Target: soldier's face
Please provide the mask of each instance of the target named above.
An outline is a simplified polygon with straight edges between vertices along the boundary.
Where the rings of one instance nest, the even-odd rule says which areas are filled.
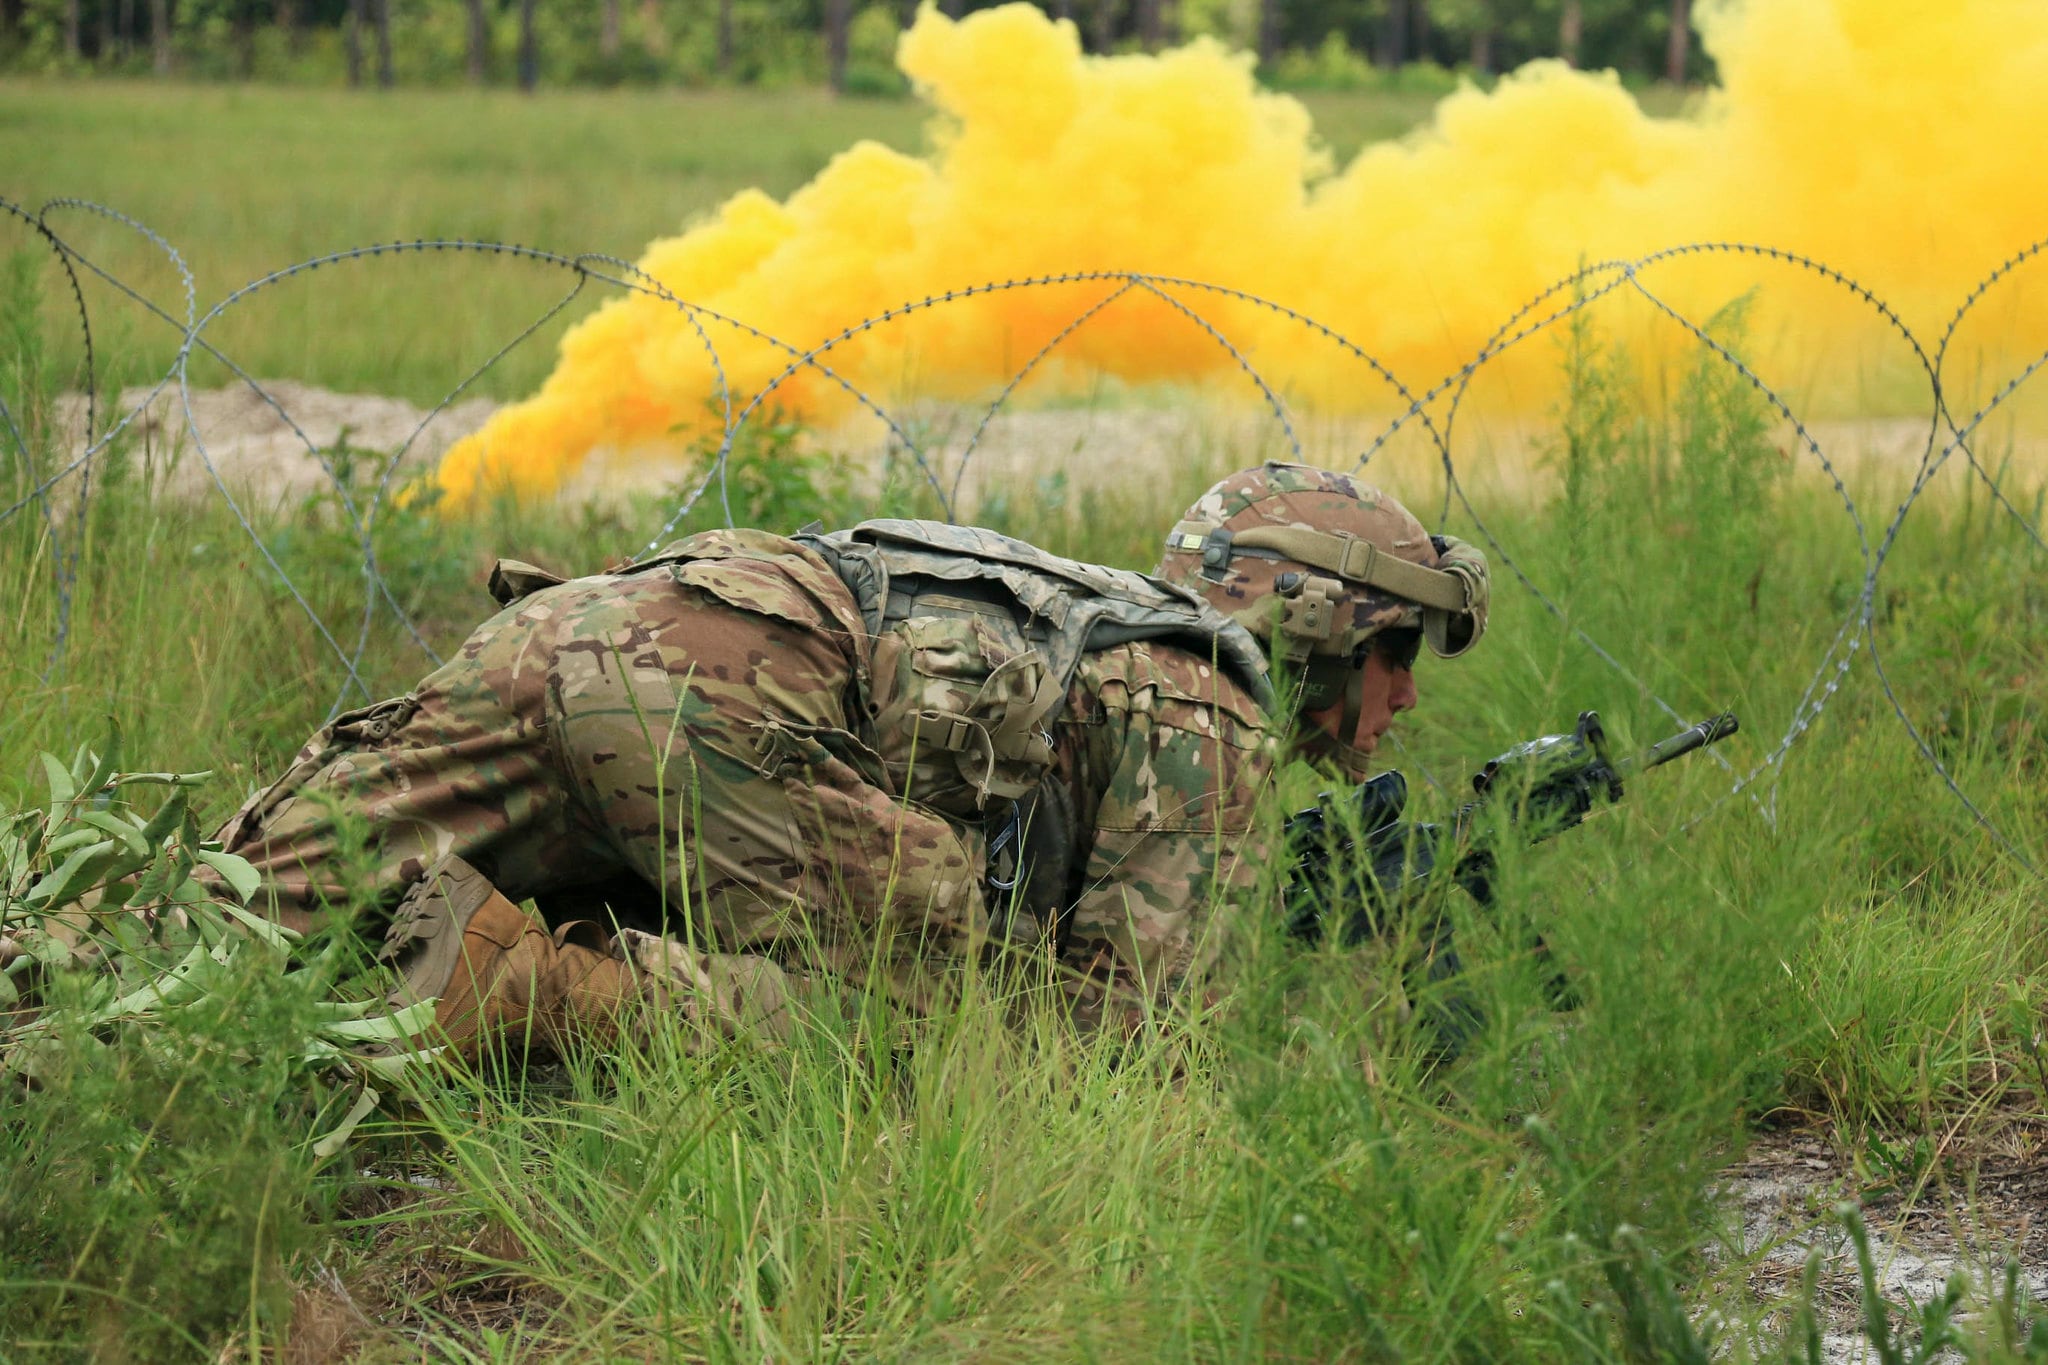
[[[1414,708],[1419,700],[1410,656],[1407,660],[1389,658],[1386,652],[1373,649],[1357,672],[1352,685],[1360,689],[1356,726],[1350,737],[1341,734],[1346,708],[1341,701],[1321,711],[1307,713],[1304,719],[1338,743],[1348,743],[1359,753],[1370,756],[1398,713]]]

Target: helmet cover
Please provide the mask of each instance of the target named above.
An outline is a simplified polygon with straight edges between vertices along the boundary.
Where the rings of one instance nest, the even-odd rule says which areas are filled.
[[[1451,537],[1432,537],[1409,511],[1387,493],[1342,474],[1298,464],[1272,462],[1228,476],[1188,508],[1169,536],[1156,576],[1198,592],[1297,668],[1314,655],[1356,660],[1361,647],[1383,631],[1419,627],[1434,654],[1452,658],[1470,648],[1484,631],[1488,605],[1487,564],[1482,552]]]
[[[1170,532],[1156,576],[1197,592],[1264,642],[1277,663],[1290,670],[1299,714],[1308,715],[1344,703],[1339,735],[1305,724],[1300,737],[1311,753],[1333,760],[1354,780],[1364,780],[1371,755],[1351,742],[1359,717],[1362,664],[1373,640],[1390,632],[1416,631],[1441,658],[1463,654],[1484,632],[1488,605],[1487,563],[1482,552],[1451,537],[1433,536],[1394,497],[1348,476],[1304,465],[1271,462],[1227,477],[1198,499]]]

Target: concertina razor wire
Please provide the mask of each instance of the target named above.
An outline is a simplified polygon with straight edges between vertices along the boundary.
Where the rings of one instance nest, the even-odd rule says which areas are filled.
[[[1580,645],[1670,719],[1686,718],[1581,626],[1527,572],[1478,513],[1459,478],[1451,434],[1471,384],[1488,364],[1611,295],[1636,295],[1756,391],[1828,479],[1854,531],[1863,573],[1854,603],[1824,650],[1781,735],[1757,764],[1740,774],[1718,748],[1706,751],[1733,779],[1717,800],[1673,831],[1682,834],[1735,797],[1746,795],[1767,822],[1775,818],[1778,776],[1789,753],[1844,685],[1858,653],[1867,653],[1887,703],[1922,757],[1981,828],[2020,865],[2039,875],[2036,866],[1969,796],[1896,694],[1874,631],[1881,576],[1906,519],[1940,469],[1959,453],[1998,507],[2043,551],[2041,528],[2013,502],[1971,444],[1976,433],[2048,360],[2038,355],[1965,417],[1950,409],[1942,375],[1959,327],[1988,294],[2048,248],[2048,238],[2014,253],[1967,291],[1931,352],[1882,297],[1824,262],[1781,248],[1740,242],[1700,242],[1582,266],[1528,299],[1461,365],[1419,393],[1347,336],[1299,310],[1227,285],[1135,270],[1082,270],[979,283],[899,303],[806,348],[681,297],[629,261],[596,253],[570,255],[514,244],[438,239],[365,245],[316,256],[256,278],[199,313],[194,275],[180,251],[145,224],[103,204],[61,197],[32,210],[0,198],[0,214],[30,232],[57,261],[77,313],[84,358],[84,447],[41,477],[17,417],[0,394],[0,433],[31,480],[24,494],[0,509],[0,525],[34,505],[44,518],[57,594],[58,623],[46,667],[56,669],[65,649],[81,545],[66,542],[66,525],[83,526],[95,463],[165,391],[175,385],[191,449],[267,570],[311,624],[344,676],[327,716],[339,715],[352,695],[376,699],[361,671],[377,614],[386,610],[433,664],[444,662],[403,608],[378,564],[371,528],[395,490],[394,477],[426,429],[501,361],[575,303],[593,283],[659,300],[681,313],[711,366],[722,430],[712,457],[642,553],[658,548],[715,485],[727,526],[733,522],[726,474],[737,436],[783,382],[807,370],[881,421],[951,520],[966,472],[991,424],[1019,388],[1075,333],[1127,295],[1154,296],[1210,340],[1251,382],[1294,458],[1304,458],[1303,444],[1283,398],[1247,355],[1190,300],[1214,299],[1271,313],[1359,363],[1403,405],[1356,457],[1360,470],[1402,430],[1415,423],[1443,468],[1446,520],[1455,503],[1495,559]],[[408,254],[468,253],[509,259],[564,275],[564,292],[451,387],[386,461],[366,502],[272,392],[206,337],[213,323],[252,297],[325,267]],[[1756,258],[1818,278],[1871,310],[1907,347],[1927,384],[1927,430],[1910,486],[1875,542],[1835,463],[1783,396],[1702,325],[1659,296],[1643,278],[1663,262],[1708,255]],[[1103,288],[1017,367],[981,411],[948,479],[903,420],[832,364],[834,350],[901,319],[992,294],[1079,285]],[[190,364],[196,351],[216,361],[272,411],[322,469],[361,556],[363,602],[352,645],[344,645],[280,563],[223,476],[193,415]],[[98,280],[181,336],[171,367],[95,436],[101,409],[84,275]],[[96,217],[135,234],[168,263],[180,283],[181,317],[99,265],[51,224],[63,212]],[[748,338],[787,358],[781,371],[749,397],[734,394],[713,330]],[[68,518],[52,503],[70,481]]]

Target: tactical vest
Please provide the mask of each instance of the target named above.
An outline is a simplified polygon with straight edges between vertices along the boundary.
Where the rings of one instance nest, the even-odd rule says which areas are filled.
[[[1215,663],[1267,709],[1273,703],[1264,650],[1245,629],[1190,591],[1139,573],[1065,559],[989,530],[928,521],[881,518],[830,534],[808,528],[791,538],[823,558],[849,590],[874,651],[862,716],[850,717],[886,768],[893,792],[966,821],[986,811],[991,798],[1013,802],[1039,786],[1054,761],[1050,731],[1081,661],[1090,652],[1136,641],[1165,640]],[[493,570],[489,590],[502,607],[565,579],[519,561],[501,560]],[[616,572],[628,573],[715,554],[693,536]],[[711,532],[708,538],[754,537],[766,543],[749,552],[758,558],[780,539],[755,532]]]
[[[875,649],[868,705],[869,736],[901,794],[946,813],[969,819],[993,798],[1015,800],[1039,785],[1055,760],[1049,728],[1058,717],[1076,671],[1087,653],[1130,642],[1162,640],[1213,661],[1265,707],[1273,702],[1264,651],[1254,637],[1195,593],[1142,574],[1057,557],[1022,541],[982,529],[921,520],[879,519],[829,534],[807,529],[793,538],[824,557],[852,593]]]

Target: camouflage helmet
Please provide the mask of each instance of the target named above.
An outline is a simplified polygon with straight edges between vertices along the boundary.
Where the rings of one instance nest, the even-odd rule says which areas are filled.
[[[1487,563],[1482,552],[1451,537],[1432,536],[1395,498],[1344,475],[1300,464],[1270,462],[1229,476],[1200,496],[1168,535],[1157,576],[1197,592],[1264,641],[1277,659],[1298,671],[1323,660],[1356,661],[1363,646],[1383,632],[1418,628],[1435,654],[1452,658],[1473,646],[1485,629],[1488,605]]]

